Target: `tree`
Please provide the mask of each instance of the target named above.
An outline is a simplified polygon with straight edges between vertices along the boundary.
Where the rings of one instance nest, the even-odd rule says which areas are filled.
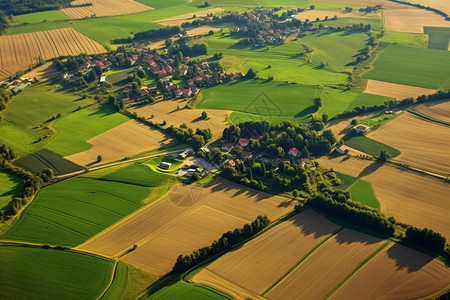
[[[145,71],[142,69],[141,69],[137,71],[136,75],[141,78],[144,78],[145,76]]]
[[[170,39],[166,39],[165,42],[166,47],[169,48],[171,45],[172,47],[173,41],[173,40],[169,38]]]
[[[103,156],[99,155],[97,157],[97,162],[101,162],[102,161],[102,157]]]
[[[310,5],[310,9],[312,10],[315,9],[315,5]]]
[[[349,124],[353,125],[357,125],[358,123],[359,122],[355,119],[352,119],[351,123]]]
[[[206,111],[203,111],[201,115],[201,118],[205,120],[208,119],[208,116]]]
[[[256,77],[256,73],[254,72],[252,68],[250,68],[245,76],[246,79],[252,79]]]
[[[322,121],[325,123],[327,123],[329,119],[328,115],[326,114],[322,114]]]
[[[387,162],[389,160],[390,156],[390,154],[384,150],[383,149],[380,153],[379,158],[379,160],[383,162]]]

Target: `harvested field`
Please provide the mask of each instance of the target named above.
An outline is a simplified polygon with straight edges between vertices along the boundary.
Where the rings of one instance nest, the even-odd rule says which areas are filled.
[[[97,162],[97,156],[102,155],[102,163],[109,162],[121,159],[125,157],[156,149],[163,147],[168,147],[176,143],[172,138],[157,130],[151,128],[134,120],[130,120],[99,135],[87,141],[94,147],[89,150],[65,157],[67,159],[80,165],[88,165]]]
[[[425,103],[413,108],[417,111],[424,114],[434,118],[448,122],[450,122],[450,103],[449,99],[444,101]]]
[[[450,193],[450,186],[441,180],[428,176],[371,161],[355,159],[354,158],[346,159],[342,157],[323,157],[317,160],[324,166],[328,168],[332,168],[336,171],[369,181],[373,188],[376,196],[381,205],[381,211],[388,216],[394,216],[398,221],[420,227],[428,227],[444,235],[445,237],[450,238],[450,204],[447,197]]]
[[[445,291],[450,285],[450,269],[440,262],[426,255],[412,249],[397,244],[393,244],[392,246],[385,248],[359,270],[342,285],[329,299],[355,299],[363,295],[365,299],[430,299]]]
[[[323,244],[298,266],[286,277],[265,295],[268,299],[325,299],[327,294],[348,274],[360,263],[376,250],[383,245],[384,241],[374,237],[349,229],[344,229]]]
[[[324,2],[341,3],[358,5],[365,6],[373,6],[378,4],[382,5],[384,9],[391,8],[405,7],[404,5],[386,0],[313,0],[313,2],[315,1],[320,2]]]
[[[199,26],[201,27],[194,28],[186,31],[186,34],[189,36],[204,35],[208,34],[211,30],[215,32],[219,31],[221,29],[217,27],[207,26]]]
[[[368,134],[368,137],[396,148],[401,151],[401,155],[395,158],[397,161],[428,170],[444,174],[450,174],[450,161],[449,157],[450,141],[450,131],[447,127],[428,121],[423,120],[409,113],[403,113],[403,114],[374,131]]]
[[[294,204],[288,199],[263,193],[237,185],[228,181],[217,179],[205,187],[182,185],[175,185],[164,197],[131,216],[115,226],[110,228],[79,247],[83,249],[109,256],[116,256],[136,244],[137,249],[122,258],[123,261],[128,262],[153,273],[164,274],[171,270],[179,254],[188,254],[192,251],[210,244],[213,240],[217,239],[225,232],[253,221],[259,215],[266,215],[272,220],[277,219],[292,209]]]
[[[333,231],[337,230],[339,226],[329,221],[319,214],[312,210],[308,210],[299,214],[288,221],[284,222],[255,239],[249,242],[237,250],[228,253],[211,264],[199,273],[194,279],[195,282],[207,284],[208,278],[206,282],[202,281],[203,273],[210,272],[222,278],[222,280],[216,282],[220,289],[225,291],[229,290],[233,290],[238,286],[252,293],[261,294],[280,278],[294,265],[316,245],[330,235]],[[234,292],[239,293],[239,289]]]
[[[177,107],[182,108],[187,104],[186,100],[181,99],[179,100],[170,100],[158,102],[152,105],[148,105],[140,108],[130,108],[131,113],[136,112],[138,116],[144,116],[148,118],[152,115],[155,117],[150,120],[156,123],[161,123],[166,120],[168,126],[172,125],[177,126],[186,123],[188,127],[204,129],[209,128],[212,130],[213,136],[217,136],[222,135],[224,129],[228,123],[226,119],[230,111],[214,109],[177,109]],[[201,117],[203,111],[207,112],[209,119],[204,121]]]
[[[436,90],[411,86],[392,83],[369,79],[366,86],[364,93],[378,95],[395,98],[399,100],[402,100],[409,97],[417,98],[419,96],[432,94],[436,92]]]
[[[53,68],[52,62],[48,62],[23,75],[22,77],[34,79],[32,78],[35,78],[42,82],[43,81],[49,80],[54,78],[60,74],[60,73],[54,66]]]
[[[97,17],[109,16],[122,15],[136,13],[146,11],[154,9],[150,7],[133,0],[123,0],[119,1],[111,0],[77,0],[71,3],[72,6],[87,4],[93,4],[88,6],[72,7],[62,9],[61,11],[71,19],[77,19],[90,18],[93,14]]]
[[[213,9],[208,9],[194,12],[180,15],[156,21],[156,23],[157,23],[163,26],[179,26],[184,23],[187,22],[191,22],[194,20],[192,16],[196,15],[196,19],[207,16],[209,13],[215,14],[223,11],[223,8],[211,8]]]
[[[439,10],[444,12],[450,15],[450,7],[449,3],[444,0],[410,0],[409,2],[416,4],[420,4],[424,6],[428,6]]]
[[[89,54],[107,52],[103,46],[75,30],[71,28],[65,28],[59,29],[29,33],[12,35],[0,36],[0,79],[5,78],[15,73],[20,70],[25,70],[31,65],[35,64],[39,56],[45,60],[60,56],[69,55],[77,55],[81,53],[85,53]]]
[[[305,19],[314,20],[318,18],[322,20],[326,17],[330,19],[336,16],[340,19],[341,18],[380,18],[380,13],[368,13],[356,11],[351,12],[341,11],[337,11],[319,10],[313,9],[315,10],[309,10],[302,12],[295,16],[295,19],[300,19],[298,20],[304,21]]]
[[[386,27],[387,31],[401,32],[414,33],[424,33],[424,26],[443,27],[450,27],[450,22],[446,21],[444,17],[433,12],[426,10],[413,7],[403,6],[402,8],[394,9],[386,9],[384,13],[385,13],[385,17]]]

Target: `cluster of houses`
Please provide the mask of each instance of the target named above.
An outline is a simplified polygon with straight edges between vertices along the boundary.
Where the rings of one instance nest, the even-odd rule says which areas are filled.
[[[15,95],[19,93],[30,86],[31,86],[34,81],[34,79],[33,79],[25,77],[22,78],[9,81],[5,81],[0,84],[8,90],[9,90]]]

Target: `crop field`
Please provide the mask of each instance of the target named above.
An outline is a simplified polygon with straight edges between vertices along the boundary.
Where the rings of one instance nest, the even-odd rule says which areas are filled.
[[[175,140],[158,130],[151,128],[134,120],[130,120],[86,141],[93,146],[88,150],[65,157],[69,160],[81,165],[86,165],[98,162],[97,158],[99,154],[102,158],[102,163],[118,160],[130,156],[156,149],[164,147],[166,148],[176,144]]]
[[[444,1],[436,0],[415,0],[411,1],[411,0],[409,2],[417,4],[420,4],[424,6],[428,6],[439,10],[444,12],[448,14],[450,14],[450,8]]]
[[[427,88],[434,89],[443,88],[449,84],[450,72],[450,68],[443,68],[443,65],[450,64],[450,52],[441,50],[422,48],[412,46],[400,45],[392,45],[379,54],[374,64],[374,68],[364,75],[365,78],[370,79]],[[408,52],[407,56],[403,55]]]
[[[203,35],[209,34],[210,31],[216,32],[220,30],[220,28],[219,27],[205,26],[202,26],[187,30],[186,31],[186,35],[190,36]]]
[[[195,20],[197,18],[193,18],[194,15],[198,18],[207,16],[209,14],[216,14],[221,12],[224,10],[221,8],[212,8],[210,9],[202,10],[189,13],[175,16],[163,19],[158,20],[157,23],[163,26],[181,26],[181,24]]]
[[[39,137],[35,133],[30,130],[27,130],[15,125],[8,122],[0,122],[0,133],[1,131],[0,140],[0,144],[4,144],[8,146],[14,150],[18,155],[24,155],[36,151],[39,146],[35,143]]]
[[[428,44],[428,39],[427,35],[423,34],[415,33],[411,33],[391,32],[385,32],[384,36],[380,40],[387,43],[394,43],[422,47],[426,48]]]
[[[424,27],[424,33],[428,35],[429,36],[428,43],[428,47],[430,48],[450,51],[450,27],[445,28],[443,27]]]
[[[31,78],[32,79],[36,78],[37,80],[42,82],[53,79],[59,75],[60,75],[60,72],[54,67],[52,62],[48,62],[43,64],[43,65],[32,70],[23,75],[23,77]]]
[[[353,299],[362,295],[369,299],[382,297],[386,299],[417,299],[432,298],[447,289],[450,284],[450,269],[446,267],[443,263],[417,251],[394,243],[393,245],[384,249],[364,265],[337,290],[329,299]]]
[[[440,120],[447,121],[445,122],[450,122],[450,101],[446,100],[444,101],[425,103],[415,107],[414,110],[431,117]]]
[[[21,178],[15,175],[10,174],[0,170],[0,210],[6,207],[13,198],[21,192],[23,187],[23,183]]]
[[[416,33],[424,33],[424,26],[443,27],[450,27],[449,21],[446,21],[444,17],[433,12],[423,9],[413,7],[409,6],[402,6],[404,7],[393,9],[386,9],[384,12],[385,18],[385,22],[387,31],[399,32]]]
[[[231,294],[240,292],[235,290],[236,285],[256,294],[261,294],[280,278],[315,246],[328,237],[335,231],[339,229],[339,226],[329,221],[319,214],[312,210],[307,210],[252,240],[237,250],[228,253],[205,268],[193,279],[195,283],[210,284],[206,273],[210,272],[221,277],[222,281],[217,281],[212,286]]]
[[[98,297],[107,286],[110,280],[114,265],[113,261],[93,256],[67,251],[58,251],[49,249],[7,246],[2,246],[0,249],[0,255],[2,262],[2,266],[0,269],[0,288],[3,299],[30,299],[34,298],[43,299],[94,299]]]
[[[118,113],[107,107],[99,107],[94,105],[77,111],[57,119],[53,125],[58,134],[47,143],[46,148],[63,156],[66,156],[87,150],[93,146],[87,142],[87,141],[129,120],[126,116]]]
[[[358,180],[351,186],[349,190],[351,197],[352,200],[357,201],[374,208],[380,209],[380,204],[377,199],[375,195],[372,187],[370,183],[364,180]]]
[[[108,256],[115,256],[134,245],[139,247],[121,259],[125,262],[129,263],[156,274],[165,274],[171,270],[179,254],[188,254],[192,251],[209,244],[223,233],[252,221],[258,215],[265,214],[272,220],[277,219],[292,209],[293,203],[286,198],[270,195],[245,188],[224,180],[216,180],[205,187],[182,185],[174,185],[164,197],[148,206],[129,218],[110,228],[94,238],[79,246],[79,248]]]
[[[142,298],[146,300],[164,300],[168,299],[175,300],[217,300],[234,299],[220,292],[207,287],[187,283],[181,280],[180,281],[172,285],[163,288],[159,290],[155,293]]]
[[[93,14],[97,17],[112,16],[117,15],[132,14],[145,11],[154,9],[150,7],[133,0],[122,0],[119,2],[112,0],[77,0],[70,3],[72,6],[87,4],[89,3],[93,5],[85,6],[64,8],[60,10],[71,19],[77,19],[90,18]]]
[[[402,100],[409,97],[416,98],[419,96],[432,94],[436,92],[436,90],[411,86],[392,83],[375,80],[368,80],[364,93],[371,94],[379,95],[387,97],[391,97],[400,100]]]
[[[47,149],[42,149],[34,153],[20,158],[15,161],[14,164],[26,169],[35,174],[39,174],[45,169],[52,169],[55,174],[63,174],[83,170],[83,168],[76,164],[63,158],[57,154]]]
[[[448,158],[450,143],[450,132],[448,127],[431,122],[423,120],[409,113],[405,113],[384,125],[379,129],[368,134],[369,137],[375,140],[392,146],[400,150],[402,154],[395,160],[414,166],[444,174],[450,174],[450,161]]]
[[[372,253],[383,245],[384,241],[374,237],[349,229],[343,229],[327,241],[303,261],[287,276],[265,295],[270,299],[305,299],[314,295],[314,299],[324,299],[333,288],[361,262],[365,259]]]
[[[384,165],[376,162],[351,158],[346,160],[341,157],[323,157],[317,160],[326,168],[332,168],[336,171],[369,181],[381,206],[381,210],[387,217],[392,216],[402,223],[411,224],[418,227],[426,227],[435,230],[450,239],[450,219],[447,217],[450,213],[450,207],[447,196],[450,192],[450,186],[443,181],[432,177],[401,169],[388,165]]]
[[[350,147],[355,149],[373,156],[379,156],[381,151],[385,151],[390,154],[391,158],[395,158],[401,154],[401,152],[395,148],[383,143],[365,136],[353,136],[349,138],[344,138],[345,144]]]
[[[32,13],[19,15],[13,17],[13,21],[12,25],[33,24],[35,24],[45,22],[50,22],[55,21],[66,20],[67,16],[62,13],[61,11],[57,10],[51,10],[49,11],[36,12]]]
[[[136,112],[138,116],[142,116],[149,118],[153,115],[152,122],[159,124],[166,120],[167,126],[173,125],[178,127],[180,125],[184,123],[189,127],[194,129],[198,128],[203,129],[209,128],[212,130],[213,136],[218,136],[222,135],[224,129],[228,123],[226,119],[230,112],[226,110],[212,109],[183,109],[187,103],[186,100],[168,100],[137,108],[131,108],[130,112]],[[201,116],[203,111],[207,111],[208,118],[206,121]]]
[[[58,183],[41,190],[33,201],[22,214],[18,222],[2,235],[3,239],[71,246],[78,245],[141,207],[143,200],[150,195],[150,188],[129,184],[85,178],[77,178]]]
[[[362,18],[380,18],[380,13],[369,13],[361,12],[357,11],[347,12],[343,10],[319,10],[313,9],[315,10],[309,10],[301,12],[294,17],[302,21],[308,19],[312,21],[318,18],[322,20],[326,17],[331,19],[336,15],[338,19],[343,18],[357,18],[355,19]]]
[[[252,118],[276,122],[287,120],[300,121],[305,121],[311,113],[315,112],[312,99],[316,96],[317,88],[312,86],[292,85],[287,85],[280,83],[264,83],[263,81],[251,80],[245,81],[236,81],[228,84],[207,89],[202,92],[201,98],[196,107],[199,109],[205,108],[231,110],[235,112],[240,112],[241,114],[232,113],[231,119],[235,124]]]
[[[37,62],[38,56],[44,60],[65,55],[77,55],[81,53],[85,53],[89,54],[106,52],[105,48],[98,43],[90,39],[72,28],[67,28],[63,29],[42,31],[31,33],[0,36],[0,78],[4,78],[15,73],[17,71],[26,69]]]

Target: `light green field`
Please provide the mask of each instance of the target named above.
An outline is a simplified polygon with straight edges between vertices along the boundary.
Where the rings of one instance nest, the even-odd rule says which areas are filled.
[[[12,199],[22,191],[23,184],[21,178],[3,171],[0,171],[0,210],[6,207]]]
[[[126,183],[136,184],[149,187],[155,187],[161,185],[165,181],[173,177],[166,174],[162,174],[159,172],[155,172],[151,170],[149,166],[140,163],[136,163],[131,165],[113,172],[104,176],[100,177],[101,179]]]
[[[319,24],[323,24],[325,26],[342,27],[351,26],[354,24],[362,24],[366,25],[369,24],[371,25],[371,29],[376,31],[380,31],[383,29],[383,25],[381,21],[381,18],[339,18],[336,20],[330,20],[324,21],[314,22],[315,27],[319,27]],[[334,16],[329,16],[330,18]],[[344,5],[347,6],[351,6],[349,5]]]
[[[149,168],[154,172],[157,174],[162,174],[164,179],[163,180],[167,179],[168,174],[170,174],[175,175],[178,171],[180,166],[182,165],[183,161],[170,157],[155,157],[150,159],[143,162],[143,164]],[[166,162],[172,164],[170,169],[165,169],[159,168],[159,166],[162,162]]]
[[[335,188],[343,190],[347,190],[348,188],[354,184],[357,179],[357,178],[354,177],[349,175],[337,172],[335,172],[337,176],[341,181],[341,184],[337,186],[335,186]]]
[[[368,181],[362,180],[358,180],[351,186],[349,190],[351,197],[351,199],[362,203],[368,206],[379,209],[381,208],[380,204],[377,199],[374,193],[373,189],[371,185]]]
[[[246,121],[246,119],[261,118],[268,121],[277,122],[284,120],[305,121],[311,113],[315,112],[312,99],[315,97],[317,88],[312,86],[294,85],[286,85],[282,83],[274,82],[267,83],[257,80],[246,80],[242,81],[233,81],[227,84],[203,90],[201,98],[197,105],[198,108],[202,108],[232,110],[241,114],[232,113],[231,117],[233,122]]]
[[[164,300],[168,299],[175,300],[198,300],[221,299],[231,299],[233,298],[213,289],[206,286],[203,286],[192,284],[187,283],[183,281],[179,281],[171,285],[165,287],[153,294],[142,298],[147,300]]]
[[[416,47],[397,44],[398,45],[392,45],[379,54],[374,64],[374,68],[363,76],[364,78],[390,82],[395,83],[435,89],[443,88],[450,85],[450,68],[446,67],[450,64],[450,52],[441,50]]]
[[[423,34],[412,33],[390,32],[385,32],[384,36],[380,40],[387,43],[392,43],[408,45],[409,45],[427,48],[427,36]]]
[[[365,136],[354,136],[348,139],[344,138],[345,142],[345,145],[355,149],[373,156],[377,156],[377,158],[382,150],[387,151],[391,156],[393,158],[400,155],[400,151],[392,147],[369,138]]]
[[[381,114],[365,120],[360,122],[361,124],[369,126],[372,129],[370,130],[374,130],[398,116],[399,115],[393,114]]]
[[[3,239],[43,243],[56,245],[73,246],[79,245],[88,239],[141,207],[143,200],[150,195],[150,188],[129,184],[85,178],[75,178],[55,184],[41,190],[33,201],[22,214],[18,222],[2,235]]]
[[[49,249],[3,246],[0,249],[1,264],[0,271],[0,290],[2,299],[96,299],[107,286],[111,277],[113,268],[113,261],[97,257],[66,251],[58,251]]]
[[[58,10],[53,10],[49,11],[37,12],[33,13],[14,16],[13,21],[13,26],[16,26],[24,24],[28,24],[43,23],[62,20],[67,20],[68,18],[65,14]]]
[[[108,130],[125,122],[129,119],[123,115],[115,112],[110,108],[106,107],[100,108],[96,106],[90,106],[60,118],[55,121],[54,126],[56,129],[58,134],[47,143],[46,148],[64,156],[84,151],[90,149],[91,145],[87,143],[88,140]]]
[[[6,122],[0,122],[0,144],[5,144],[14,150],[18,154],[22,156],[23,155],[36,151],[40,146],[40,144],[36,143],[38,136],[30,130],[27,130],[13,124]]]

